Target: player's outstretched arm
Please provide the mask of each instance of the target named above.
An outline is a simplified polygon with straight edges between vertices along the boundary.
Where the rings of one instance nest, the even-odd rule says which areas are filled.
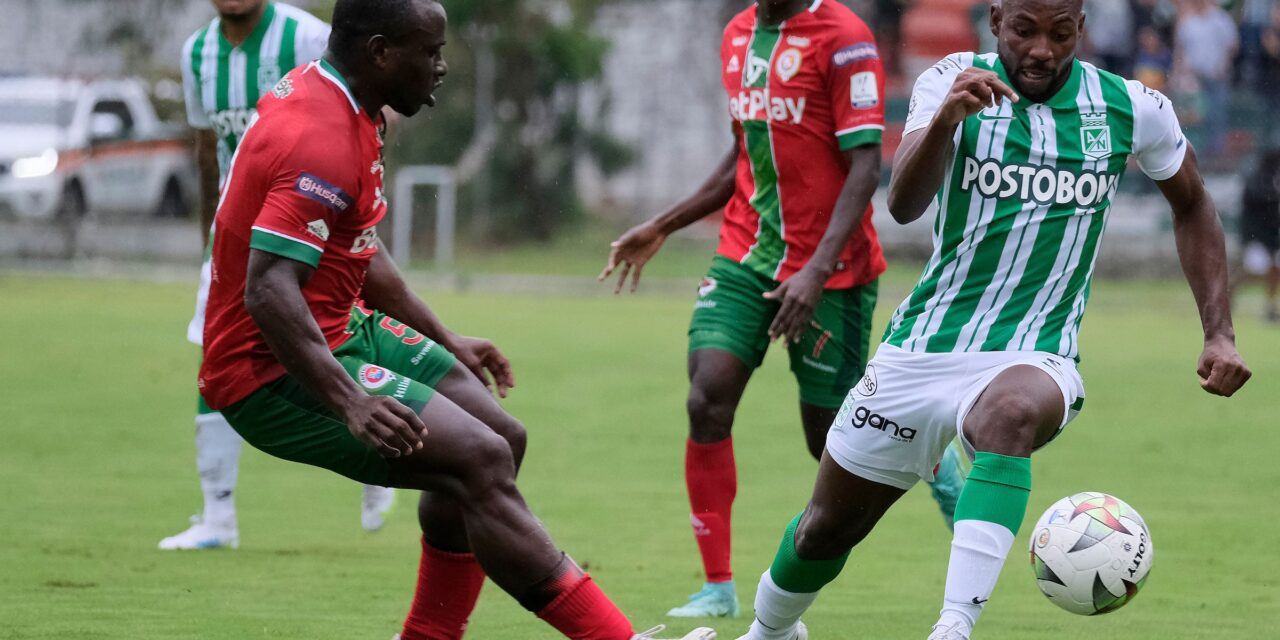
[[[734,145],[703,184],[691,195],[664,213],[634,227],[626,232],[610,245],[610,251],[606,266],[598,276],[598,281],[605,281],[617,268],[622,267],[615,288],[615,293],[620,293],[630,272],[632,277],[630,291],[636,290],[643,267],[656,253],[669,235],[723,208],[734,194],[739,146],[736,136]]]
[[[515,384],[512,368],[508,360],[492,342],[484,339],[458,335],[447,328],[422,299],[412,292],[403,280],[398,269],[389,257],[382,245],[370,261],[362,294],[363,300],[371,307],[407,325],[445,347],[478,377],[485,385],[495,389],[502,398]]]
[[[333,356],[303,297],[302,288],[315,271],[307,264],[251,248],[246,279],[245,306],[275,356],[292,376],[343,419],[354,436],[392,459],[422,448],[427,429],[414,412],[390,397],[369,395],[363,392]]]
[[[219,167],[217,157],[217,140],[215,132],[211,129],[195,129],[195,152],[201,200],[200,205],[200,226],[202,237],[202,251],[208,244],[212,224],[214,220],[219,199]]]
[[[1230,396],[1244,385],[1252,374],[1236,349],[1230,307],[1225,240],[1215,207],[1205,188],[1199,173],[1194,150],[1188,147],[1185,159],[1175,175],[1157,183],[1172,209],[1174,230],[1179,258],[1197,304],[1204,334],[1204,348],[1200,357],[1197,370],[1203,389],[1217,395]]]
[[[809,326],[813,313],[821,299],[825,284],[833,272],[841,251],[861,222],[880,179],[881,144],[866,144],[844,151],[850,168],[826,229],[813,255],[803,268],[775,289],[765,293],[763,297],[782,301],[767,333],[774,340],[785,337],[792,342],[798,342]]]
[[[1015,102],[1019,99],[1014,91],[999,79],[997,73],[973,67],[960,72],[927,127],[906,134],[895,156],[887,203],[891,216],[901,224],[907,224],[919,218],[927,209],[941,185],[954,150],[954,136],[956,128],[968,117],[1007,98]]]

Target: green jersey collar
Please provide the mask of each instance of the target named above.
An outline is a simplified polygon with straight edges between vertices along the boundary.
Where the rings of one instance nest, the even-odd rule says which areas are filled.
[[[1042,103],[1053,109],[1077,109],[1077,97],[1082,76],[1082,65],[1078,58],[1074,58],[1071,64],[1072,68],[1068,80],[1057,92]],[[1022,95],[1009,78],[1003,65],[1002,60],[997,56],[993,67],[999,78],[1013,90],[1019,97],[1019,101],[1012,106],[1016,109],[1024,109],[1036,103]]]
[[[221,28],[221,20],[217,29],[216,29],[220,43],[227,49],[238,49],[247,53],[257,53],[262,41],[274,18],[276,9],[274,2],[268,2],[264,11],[253,31],[240,45],[234,46],[227,40]]]

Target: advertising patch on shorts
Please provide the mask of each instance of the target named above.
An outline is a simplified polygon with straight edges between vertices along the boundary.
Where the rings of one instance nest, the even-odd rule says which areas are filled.
[[[311,199],[339,212],[345,212],[354,205],[355,200],[340,188],[310,173],[302,172],[295,187],[296,191]]]
[[[698,297],[705,297],[711,294],[716,288],[717,284],[715,279],[708,277],[704,277],[701,281],[698,288]]]
[[[878,388],[878,383],[874,364],[868,364],[864,375],[854,389],[857,394],[863,397],[870,397],[874,395]]]
[[[370,364],[366,364],[361,366],[358,372],[358,379],[362,386],[369,390],[377,390],[385,386],[396,378],[396,376],[384,368]]]

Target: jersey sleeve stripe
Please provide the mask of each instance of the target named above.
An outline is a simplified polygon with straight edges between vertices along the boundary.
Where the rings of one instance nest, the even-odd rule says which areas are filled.
[[[304,263],[314,267],[318,267],[323,252],[322,248],[309,242],[272,230],[253,225],[251,235],[250,248],[260,250]]]
[[[883,126],[877,125],[867,125],[846,130],[837,134],[837,140],[841,149],[845,151],[859,146],[879,144],[882,142],[882,138]]]

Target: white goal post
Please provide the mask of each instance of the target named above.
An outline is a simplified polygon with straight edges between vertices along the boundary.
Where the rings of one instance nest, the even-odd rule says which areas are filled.
[[[440,269],[449,269],[453,264],[456,226],[456,199],[457,183],[455,173],[451,167],[439,165],[411,165],[400,168],[396,173],[394,180],[392,256],[403,269],[410,265],[413,220],[414,190],[417,186],[428,185],[436,187],[436,212],[434,265]]]

